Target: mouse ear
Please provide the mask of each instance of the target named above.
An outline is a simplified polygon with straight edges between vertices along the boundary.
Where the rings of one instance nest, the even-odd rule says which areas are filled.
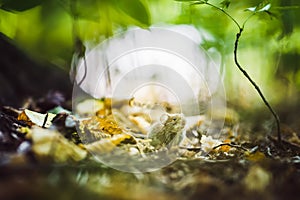
[[[160,121],[163,125],[167,120],[169,116],[167,115],[169,114],[164,113],[165,114],[162,114],[160,118]]]

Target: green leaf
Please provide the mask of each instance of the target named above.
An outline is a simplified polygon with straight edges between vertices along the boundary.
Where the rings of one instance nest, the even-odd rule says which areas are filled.
[[[205,4],[209,1],[207,0],[176,0],[174,1],[183,2],[191,2],[192,4],[190,5],[194,5]]]
[[[267,11],[271,8],[271,4],[270,3],[266,5],[262,8],[257,11],[259,12]]]
[[[254,7],[247,8],[246,11],[257,12],[255,13],[260,12],[264,12],[269,11],[271,7],[271,3],[267,0],[262,1],[261,3]]]
[[[260,12],[262,11],[260,10],[265,11],[261,9],[265,9],[263,8],[269,5],[267,4],[270,4],[269,0],[264,0],[256,6],[256,11]]]
[[[271,17],[271,20],[274,16],[274,18],[278,18],[278,16],[274,13],[267,10],[268,11],[263,11],[266,13]]]
[[[79,0],[81,1],[77,1],[76,4],[74,3],[75,4],[72,12],[78,17],[86,20],[98,22],[100,19],[100,12],[107,12],[106,8],[105,10],[104,8],[105,4],[103,5],[100,4],[102,3],[98,0]]]
[[[117,8],[132,18],[145,25],[150,25],[151,23],[149,14],[148,9],[142,1],[138,0],[125,0],[119,1],[115,0],[114,3]]]
[[[4,10],[9,11],[11,12],[16,11],[20,12],[28,10],[37,6],[41,4],[42,4],[43,0],[1,0],[0,3],[0,8]]]
[[[245,9],[246,11],[255,12],[256,12],[257,7],[256,6],[254,7],[250,7]]]
[[[263,2],[258,5],[259,6],[247,8],[246,11],[250,11],[255,13],[253,14],[258,14],[263,13],[267,14],[272,19],[273,17],[277,18],[278,16],[274,13],[270,11],[271,5],[272,4],[268,3],[268,1],[263,1]]]
[[[183,2],[194,2],[198,0],[176,0],[174,1]]]
[[[224,9],[225,7],[226,9],[230,6],[231,2],[230,0],[225,0],[220,3],[222,8]]]

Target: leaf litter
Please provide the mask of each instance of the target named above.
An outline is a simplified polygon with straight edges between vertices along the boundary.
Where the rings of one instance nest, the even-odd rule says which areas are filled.
[[[287,197],[293,197],[295,187],[300,185],[299,134],[291,130],[285,130],[284,146],[278,146],[276,138],[269,136],[262,136],[246,131],[246,126],[239,122],[237,118],[231,119],[229,115],[218,139],[206,134],[207,119],[203,116],[182,135],[183,118],[175,118],[173,124],[169,124],[170,116],[174,117],[178,113],[168,114],[166,119],[154,125],[155,132],[145,108],[134,107],[127,118],[123,111],[131,106],[127,104],[111,109],[110,99],[101,100],[90,100],[78,106],[79,112],[84,118],[74,115],[62,106],[61,101],[45,106],[48,110],[41,113],[46,108],[30,106],[20,110],[8,107],[2,107],[0,113],[0,154],[1,174],[4,178],[0,183],[1,187],[8,182],[8,189],[12,194],[0,191],[0,196],[8,197],[15,197],[13,192],[16,185],[24,187],[27,191],[18,191],[26,196],[34,197],[36,193],[41,197],[45,195],[52,195],[46,190],[61,191],[56,194],[62,198],[62,183],[66,183],[69,188],[66,192],[67,196],[79,199],[80,195],[74,197],[72,193],[72,187],[78,187],[86,196],[97,197],[104,197],[108,199],[150,199],[159,195],[159,199],[184,199],[207,198],[215,199],[228,197],[232,199],[238,199],[242,197],[249,199],[258,198],[265,199],[282,198],[284,192]],[[96,161],[93,154],[113,155],[117,153],[120,158],[125,154],[145,159],[149,152],[153,154],[162,151],[171,151],[175,149],[178,153],[176,161],[162,169],[149,173],[130,174],[112,169]],[[34,182],[41,182],[40,186],[36,188],[17,182],[10,174],[16,174],[19,178],[26,177]],[[156,137],[155,133],[174,133],[172,145],[169,147],[167,137]],[[54,179],[47,174],[55,174],[55,187],[50,187]],[[96,108],[88,104],[97,102]],[[154,137],[148,137],[151,130]],[[41,187],[43,192],[37,192]]]

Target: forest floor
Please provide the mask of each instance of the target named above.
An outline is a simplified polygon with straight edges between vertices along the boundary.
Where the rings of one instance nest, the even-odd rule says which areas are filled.
[[[114,148],[118,148],[135,156],[140,156],[147,152],[154,156],[157,151],[148,141],[129,134],[121,134],[124,130],[119,127],[108,117],[105,109],[96,110],[99,116],[84,121],[80,121],[70,114],[71,107],[70,92],[72,88],[68,75],[54,66],[42,67],[31,59],[22,51],[17,48],[12,41],[0,33],[0,48],[2,55],[0,61],[1,70],[0,79],[0,199],[129,199],[229,199],[299,199],[300,177],[300,136],[299,103],[291,104],[284,103],[279,112],[282,124],[282,144],[278,142],[276,136],[262,111],[248,111],[231,108],[234,113],[242,117],[226,117],[225,124],[218,138],[210,138],[205,135],[205,118],[189,131],[186,148],[180,149],[180,153],[171,164],[152,172],[136,173],[123,172],[107,166],[97,161],[91,152],[96,150],[108,155]],[[83,144],[78,134],[79,130],[84,130],[104,142]],[[63,92],[50,92],[45,95],[41,95],[41,91],[59,90]],[[21,104],[27,95],[33,96]],[[133,163],[128,162],[128,167]],[[173,132],[172,126],[168,126]]]
[[[83,145],[77,135],[75,127],[67,123],[70,118],[71,114],[67,112],[70,107],[70,102],[57,92],[52,92],[44,97],[28,101],[21,109],[2,105],[0,112],[0,199],[118,199],[228,199],[299,199],[300,177],[300,136],[298,120],[296,116],[285,110],[279,114],[291,123],[287,125],[282,125],[282,144],[278,143],[275,133],[265,131],[252,124],[234,120],[225,123],[226,133],[229,139],[220,141],[225,145],[212,148],[205,154],[200,154],[201,148],[188,148],[171,164],[152,172],[138,173],[131,173],[119,171],[96,161],[87,149],[92,147]],[[115,146],[123,146],[126,138],[121,141],[112,141]],[[45,116],[50,109],[54,114]],[[87,126],[94,121],[85,121]],[[132,142],[128,145],[135,145],[139,142]],[[53,107],[61,111],[53,111]],[[294,116],[294,122],[289,118]],[[294,108],[288,108],[291,112]]]

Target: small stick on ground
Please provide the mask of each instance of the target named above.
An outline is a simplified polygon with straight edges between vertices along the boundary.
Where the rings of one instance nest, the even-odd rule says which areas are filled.
[[[233,147],[239,149],[241,149],[245,151],[247,151],[249,150],[239,145],[236,145],[228,143],[223,143],[219,145],[218,145],[212,148],[215,149],[216,149],[222,146],[228,146]]]

